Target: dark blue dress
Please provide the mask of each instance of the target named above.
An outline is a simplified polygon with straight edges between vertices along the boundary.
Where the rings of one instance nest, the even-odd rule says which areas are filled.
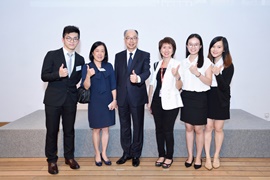
[[[89,67],[90,68],[94,68],[96,74],[91,77],[90,96],[90,102],[88,105],[88,116],[89,124],[90,128],[102,128],[111,126],[115,124],[115,110],[109,110],[108,106],[112,101],[113,99],[112,94],[112,90],[116,90],[116,83],[114,71],[112,66],[110,63],[106,63],[102,62],[102,65],[103,71],[100,71],[93,62],[88,63]],[[82,82],[84,82],[87,72],[87,68],[85,64],[82,71]]]

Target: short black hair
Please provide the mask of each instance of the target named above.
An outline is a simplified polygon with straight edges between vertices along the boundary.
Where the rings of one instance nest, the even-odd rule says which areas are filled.
[[[63,30],[62,38],[63,37],[64,38],[66,34],[73,33],[73,32],[78,34],[78,38],[80,39],[80,31],[78,27],[69,25],[70,26],[66,26]]]
[[[89,57],[90,61],[93,61],[94,60],[94,56],[92,54],[97,47],[102,45],[103,46],[104,46],[105,51],[105,55],[103,61],[101,61],[107,63],[108,61],[108,53],[107,48],[105,44],[106,43],[100,42],[102,41],[98,41],[94,43],[93,44],[90,50]]]
[[[173,49],[172,58],[174,57],[176,50],[176,44],[174,40],[175,39],[173,39],[170,37],[167,37],[163,38],[163,39],[159,41],[159,52],[161,49],[163,44],[167,43],[168,44],[172,45]],[[163,56],[160,52],[161,58],[163,58]]]

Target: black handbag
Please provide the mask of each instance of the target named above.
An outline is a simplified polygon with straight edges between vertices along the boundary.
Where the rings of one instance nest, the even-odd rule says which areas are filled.
[[[87,91],[83,86],[80,86],[78,89],[78,102],[83,104],[91,102],[90,101],[90,87]]]

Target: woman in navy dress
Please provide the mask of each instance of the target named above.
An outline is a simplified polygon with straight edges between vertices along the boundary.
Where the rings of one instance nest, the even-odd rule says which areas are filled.
[[[83,85],[86,89],[90,89],[91,94],[90,97],[90,101],[88,104],[88,115],[89,125],[92,130],[92,137],[93,143],[95,150],[95,164],[98,166],[102,166],[102,161],[107,165],[111,165],[111,162],[106,155],[106,151],[109,139],[109,126],[115,125],[115,109],[117,105],[116,100],[116,82],[114,73],[112,65],[108,61],[108,54],[106,46],[103,42],[97,41],[92,45],[89,56],[91,62],[87,65],[85,65],[82,71],[82,79]],[[100,144],[100,140],[102,144],[102,151],[99,150]]]

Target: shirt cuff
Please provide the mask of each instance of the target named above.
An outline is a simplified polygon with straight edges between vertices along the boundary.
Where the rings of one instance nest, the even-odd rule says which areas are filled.
[[[141,80],[140,76],[137,75],[137,83],[141,83]]]

